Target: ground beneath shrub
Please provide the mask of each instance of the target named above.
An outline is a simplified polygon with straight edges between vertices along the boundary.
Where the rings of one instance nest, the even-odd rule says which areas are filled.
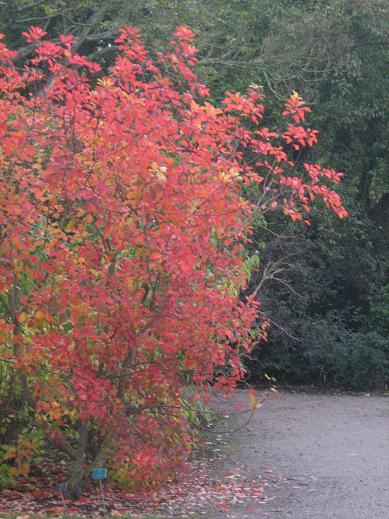
[[[218,425],[208,431],[201,450],[190,466],[188,473],[180,476],[161,491],[141,496],[124,492],[112,485],[105,486],[105,500],[107,511],[111,516],[189,518],[230,519],[252,519],[270,517],[282,519],[383,519],[389,516],[389,398],[384,396],[360,396],[293,393],[269,394],[260,409],[256,410],[247,425],[248,413],[243,413],[235,407],[248,407],[248,392],[238,391],[234,402],[215,401],[215,408],[220,418]],[[45,481],[32,478],[24,481],[17,491],[0,491],[0,517],[17,517],[24,519],[33,516],[60,515],[64,512],[60,496],[55,491],[56,480],[54,475]],[[66,501],[66,515],[96,517],[104,511],[97,486],[88,485],[80,501],[74,502]]]
[[[265,476],[269,484],[266,488],[266,500],[259,505],[254,504],[252,518],[273,517],[280,519],[382,519],[389,517],[389,400],[388,396],[284,393],[279,395],[271,394],[262,408],[255,412],[248,426],[230,435],[230,453],[225,459],[225,467],[240,462],[242,473],[252,477]],[[229,413],[225,406],[227,417],[223,425],[224,430],[238,429],[244,420],[243,416]],[[226,513],[214,513],[209,519],[242,517],[239,508]],[[247,398],[244,392],[240,392],[237,397],[238,402],[244,402]]]

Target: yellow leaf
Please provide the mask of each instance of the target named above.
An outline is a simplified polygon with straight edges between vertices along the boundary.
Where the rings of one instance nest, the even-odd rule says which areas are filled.
[[[130,290],[133,288],[134,284],[134,280],[132,278],[128,278],[125,283],[127,288]]]
[[[40,321],[44,319],[45,318],[45,314],[41,311],[37,311],[35,314],[35,316],[36,320]]]
[[[17,470],[19,475],[27,476],[30,470],[30,466],[29,463],[25,462],[18,464]]]
[[[26,322],[27,318],[27,314],[24,312],[23,312],[19,314],[19,318],[18,319],[20,323],[22,323]]]
[[[254,391],[256,390],[251,390],[253,391],[250,391],[248,396],[249,400],[249,406],[251,411],[253,411],[262,407],[262,403],[258,401],[256,392]]]
[[[241,176],[240,176],[238,171],[234,168],[230,168],[229,171],[230,176],[233,177],[241,178]]]
[[[114,85],[113,81],[112,80],[108,78],[103,78],[105,79],[99,79],[97,80],[97,84],[103,87],[108,88]]]
[[[16,451],[15,447],[11,447],[4,453],[3,458],[4,460],[8,460],[16,457]]]
[[[55,421],[56,420],[60,419],[63,415],[61,409],[52,409],[49,414],[51,419]]]
[[[166,177],[162,172],[161,170],[158,170],[156,173],[157,178],[162,181],[166,181]]]
[[[136,257],[142,257],[146,256],[146,252],[145,248],[141,247],[140,247],[136,249],[135,254]]]

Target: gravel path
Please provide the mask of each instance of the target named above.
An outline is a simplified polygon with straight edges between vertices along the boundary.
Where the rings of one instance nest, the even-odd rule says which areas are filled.
[[[233,467],[256,477],[264,477],[265,495],[270,499],[250,510],[236,510],[232,512],[214,512],[209,519],[275,517],[279,519],[389,519],[389,398],[382,396],[360,396],[287,393],[279,395],[271,395],[262,408],[256,411],[248,426],[228,436],[230,448],[223,453],[223,471]],[[223,429],[237,429],[245,418],[223,407],[222,412],[229,416],[223,425]],[[242,390],[236,399],[247,403],[247,395]]]

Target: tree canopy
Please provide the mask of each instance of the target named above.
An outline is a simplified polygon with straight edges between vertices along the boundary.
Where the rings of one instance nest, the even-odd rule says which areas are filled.
[[[0,167],[0,334],[1,338],[0,435],[4,444],[0,484],[8,484],[29,471],[36,450],[53,445],[61,451],[74,496],[94,466],[107,460],[117,481],[130,486],[160,484],[185,459],[195,437],[188,419],[198,398],[211,387],[227,392],[247,375],[254,384],[262,384],[265,373],[284,382],[334,384],[354,388],[383,387],[389,375],[388,224],[389,201],[388,166],[388,9],[385,0],[302,0],[297,2],[262,0],[168,1],[6,0],[0,4],[0,31],[5,35],[0,46]]]

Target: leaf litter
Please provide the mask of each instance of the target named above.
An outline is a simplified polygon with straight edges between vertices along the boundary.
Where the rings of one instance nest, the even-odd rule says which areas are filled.
[[[144,514],[157,514],[168,517],[190,517],[196,514],[208,516],[212,510],[224,512],[226,517],[236,517],[230,514],[239,508],[240,512],[237,517],[249,517],[256,508],[271,499],[265,495],[265,489],[269,484],[267,474],[264,478],[247,475],[237,466],[227,472],[215,474],[208,462],[195,461],[190,463],[187,471],[178,475],[175,479],[159,490],[138,492],[127,492],[114,483],[104,485],[105,500],[107,511],[110,515],[120,517],[130,514],[134,517],[139,517]],[[55,489],[55,483],[35,479],[35,490],[31,490],[31,482],[25,481],[16,490],[6,489],[0,491],[0,515],[12,514],[24,519],[33,516],[57,515],[78,516],[96,517],[103,513],[103,509],[99,487],[91,483],[86,485],[80,499],[75,501],[65,498],[65,511],[60,495]]]

